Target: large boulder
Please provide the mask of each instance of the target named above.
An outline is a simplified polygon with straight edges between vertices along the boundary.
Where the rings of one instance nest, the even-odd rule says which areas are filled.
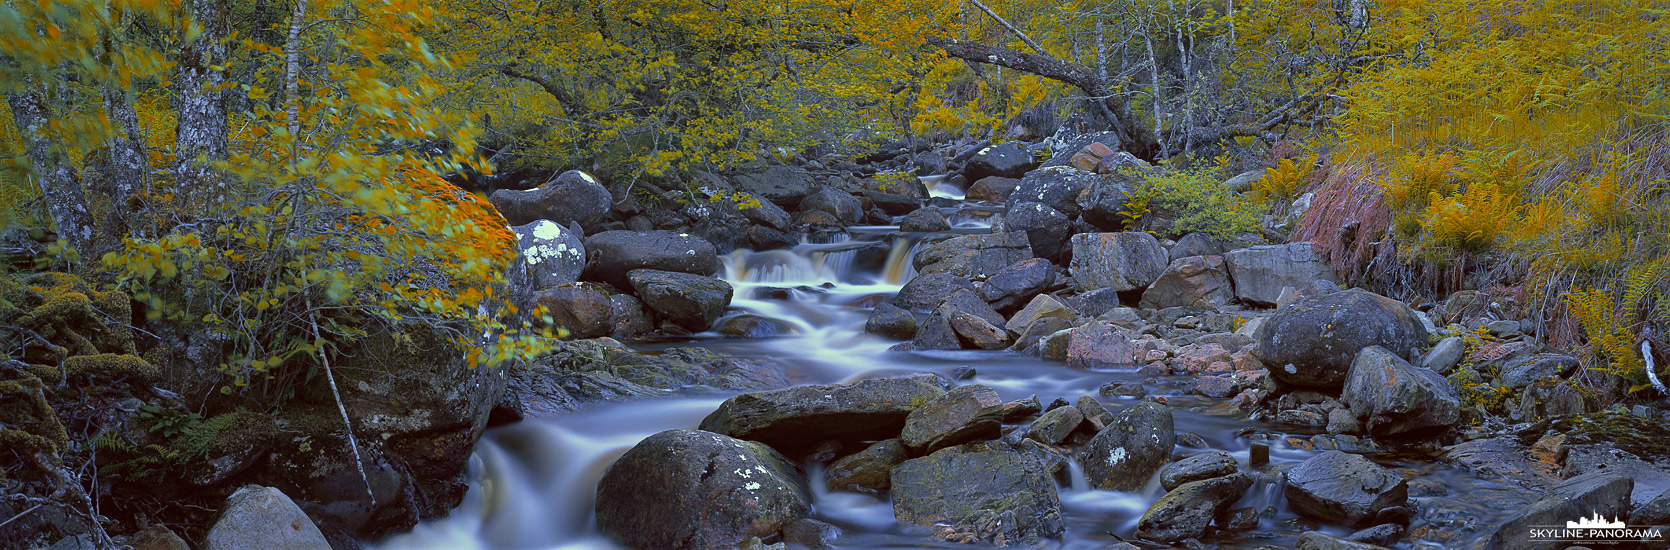
[[[1234,291],[1226,269],[1226,264],[1221,256],[1195,256],[1175,259],[1141,296],[1140,307],[1147,309],[1160,309],[1170,307],[1178,307],[1197,310],[1215,310],[1234,299]]]
[[[740,208],[740,213],[748,220],[754,224],[779,231],[789,230],[792,222],[791,216],[782,208],[770,200],[754,195],[747,195]]]
[[[827,487],[832,491],[848,491],[876,495],[886,491],[890,488],[890,475],[891,469],[909,458],[906,448],[899,439],[893,438],[877,442],[856,453],[841,458],[831,463],[825,475]]]
[[[1221,451],[1213,451],[1190,456],[1167,465],[1160,471],[1162,488],[1170,492],[1187,483],[1231,475],[1238,471],[1238,463],[1229,453]]]
[[[1321,388],[1340,388],[1344,383],[1348,372],[1359,351],[1368,346],[1380,346],[1401,357],[1410,357],[1427,341],[1427,331],[1417,318],[1415,312],[1400,302],[1362,290],[1355,289],[1300,299],[1265,319],[1256,332],[1258,343],[1257,356],[1276,380],[1288,385]]]
[[[990,330],[966,319],[958,324],[957,317],[964,314],[976,317],[993,327],[1001,327],[1005,319],[972,291],[964,289],[955,291],[928,315],[919,326],[911,344],[911,350],[947,350],[964,349],[963,340],[977,340],[980,336],[971,331],[986,332]],[[1006,337],[1001,330],[992,337]],[[963,336],[962,332],[970,332],[968,337]]]
[[[997,439],[1000,435],[1004,403],[993,388],[975,384],[958,387],[912,411],[908,416],[900,437],[903,444],[915,455],[927,455],[940,449],[973,441]]]
[[[866,322],[865,332],[893,339],[904,340],[913,338],[917,331],[917,322],[914,315],[907,311],[887,303],[882,303],[877,306]]]
[[[1073,255],[1069,268],[1075,285],[1081,292],[1105,288],[1120,291],[1144,289],[1158,278],[1167,268],[1167,253],[1152,234],[1138,232],[1122,233],[1087,233],[1075,235],[1071,238]]]
[[[730,284],[716,278],[686,273],[648,269],[636,269],[629,272],[629,280],[632,288],[648,308],[663,318],[693,332],[707,331],[722,314],[733,298],[734,291]]]
[[[1011,178],[1019,178],[1037,166],[1039,162],[1031,152],[1019,142],[1008,142],[981,149],[968,159],[962,171],[967,181],[976,182],[986,177],[995,176]]]
[[[763,198],[785,208],[797,206],[813,189],[815,178],[810,172],[797,167],[773,165],[756,170],[735,175],[733,179],[736,189]]]
[[[745,393],[728,399],[701,422],[699,429],[763,443],[794,453],[826,440],[853,442],[880,440],[898,436],[913,410],[945,394],[934,375],[917,375],[908,377],[867,379],[852,383],[803,386],[763,392]]]
[[[976,181],[969,186],[965,194],[966,199],[972,201],[982,201],[994,203],[1001,203],[1006,201],[1009,196],[1019,183],[1018,179],[995,176],[990,176]]]
[[[632,288],[627,272],[642,268],[702,275],[713,275],[722,268],[713,244],[695,235],[660,230],[640,232],[617,230],[593,234],[584,241],[589,256],[587,269],[583,275],[585,279],[606,282],[620,289]]]
[[[1168,251],[1169,259],[1174,262],[1179,259],[1194,256],[1221,256],[1225,251],[1224,243],[1207,234],[1196,232],[1191,232],[1177,239],[1175,243]]]
[[[567,330],[575,338],[584,339],[610,335],[614,330],[614,309],[609,295],[589,285],[571,285],[542,290],[534,294],[534,305],[544,308],[544,313],[552,319],[552,324]]]
[[[1012,315],[1004,327],[1011,332],[1018,334],[1025,332],[1034,324],[1042,319],[1055,318],[1070,322],[1076,317],[1077,312],[1053,296],[1046,294],[1040,294],[1029,301],[1027,305]]]
[[[1080,209],[1080,216],[1086,222],[1104,231],[1122,231],[1129,218],[1129,200],[1135,186],[1129,177],[1121,174],[1115,174],[1098,178],[1086,186],[1076,198],[1075,202]]]
[[[950,229],[949,222],[943,213],[937,208],[919,208],[907,214],[899,220],[899,230],[903,232],[930,232],[945,231]]]
[[[798,205],[799,212],[820,211],[828,213],[845,222],[859,222],[863,217],[864,212],[861,200],[847,192],[827,186],[819,188],[802,199]]]
[[[570,170],[561,174],[555,179],[536,188],[524,191],[508,189],[495,191],[488,199],[513,227],[542,220],[549,220],[561,225],[577,223],[588,230],[594,229],[612,213],[613,198],[610,192],[591,175],[577,170]]]
[[[993,232],[1007,232],[1020,231],[1025,232],[1035,255],[1040,258],[1062,263],[1070,257],[1071,248],[1065,246],[1075,229],[1071,218],[1055,209],[1037,202],[1020,202],[1008,207],[1003,219],[993,228]]]
[[[1322,280],[1340,282],[1323,254],[1315,250],[1310,242],[1302,242],[1282,245],[1265,245],[1228,251],[1224,255],[1234,285],[1237,298],[1246,302],[1263,305],[1274,305],[1281,296],[1284,288],[1307,289],[1313,281]]]
[[[252,485],[239,489],[228,498],[218,518],[205,537],[203,545],[204,550],[329,550],[331,546],[314,522],[284,493],[275,488]]]
[[[1115,327],[1099,323],[1093,323],[1073,330],[1068,343],[1066,361],[1069,368],[1082,369],[1105,369],[1119,367],[1129,367],[1136,363],[1138,348],[1121,332]]]
[[[753,537],[771,537],[787,524],[808,514],[811,501],[804,476],[780,454],[765,445],[696,430],[669,430],[645,438],[613,463],[598,482],[595,510],[599,530],[626,546],[639,549],[711,549],[737,545]]]
[[[929,273],[916,276],[904,284],[899,291],[888,303],[908,311],[919,312],[931,311],[957,290],[974,290],[973,285],[964,277],[949,273]]]
[[[1019,184],[1011,193],[1005,205],[1012,210],[1016,204],[1023,202],[1036,202],[1050,207],[1070,217],[1076,217],[1081,213],[1076,199],[1090,184],[1110,177],[1065,166],[1058,166],[1031,171],[1024,176]]]
[[[1065,528],[1056,484],[1047,465],[1035,455],[987,445],[972,444],[944,449],[925,457],[908,460],[893,469],[890,476],[891,494],[895,516],[900,523],[928,526],[943,525],[941,536],[998,545],[1026,544],[1060,536]]]
[[[1034,298],[1055,284],[1055,268],[1049,261],[1041,258],[1025,260],[1004,268],[989,278],[979,293],[998,313],[1012,313],[1020,309]]]
[[[1099,432],[1080,450],[1079,461],[1089,484],[1094,488],[1106,490],[1134,491],[1143,488],[1151,477],[1169,461],[1177,439],[1172,413],[1164,404],[1145,402],[1127,408],[1119,413],[1109,425]]]
[[[1143,539],[1160,542],[1173,543],[1203,536],[1214,519],[1242,497],[1253,484],[1254,478],[1251,474],[1232,474],[1230,475],[1185,483],[1164,495],[1149,508],[1137,522],[1136,535]]]
[[[1366,527],[1382,509],[1406,505],[1408,497],[1408,487],[1404,478],[1359,455],[1345,453],[1340,451],[1326,451],[1288,470],[1285,474],[1284,494],[1291,508],[1297,513],[1331,523],[1352,527]]]
[[[948,273],[966,278],[985,278],[1010,265],[1034,257],[1026,232],[1015,232],[967,235],[952,238],[927,246],[918,252],[912,263],[919,274]]]
[[[580,236],[558,224],[548,220],[540,220],[512,228],[518,236],[519,256],[512,264],[511,271],[507,275],[514,280],[526,281],[529,290],[539,290],[569,284],[577,281],[587,262],[585,248]]]
[[[1379,346],[1368,346],[1358,354],[1349,371],[1341,399],[1358,419],[1363,420],[1370,434],[1381,437],[1410,436],[1448,430],[1460,420],[1460,403],[1450,386],[1442,376],[1430,370],[1413,366],[1402,358]]]
[[[1556,486],[1552,496],[1533,504],[1513,518],[1500,525],[1485,543],[1484,548],[1491,550],[1552,550],[1566,547],[1570,544],[1560,537],[1538,537],[1534,534],[1538,527],[1559,526],[1569,522],[1594,518],[1624,521],[1627,517],[1632,525],[1655,525],[1648,523],[1638,523],[1631,515],[1631,496],[1635,483],[1629,476],[1608,472],[1595,472],[1574,477]]]

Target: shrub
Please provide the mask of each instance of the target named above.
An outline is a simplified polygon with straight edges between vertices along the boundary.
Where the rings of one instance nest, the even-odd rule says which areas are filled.
[[[1140,179],[1128,205],[1141,205],[1149,209],[1167,209],[1179,215],[1169,237],[1198,231],[1228,241],[1239,234],[1257,231],[1265,210],[1253,201],[1234,192],[1225,184],[1220,170],[1215,168],[1173,169],[1169,168],[1147,173],[1131,173]]]

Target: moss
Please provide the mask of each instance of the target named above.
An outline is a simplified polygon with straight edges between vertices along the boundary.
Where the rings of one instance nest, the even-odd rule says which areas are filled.
[[[152,385],[159,379],[159,371],[139,356],[111,354],[106,354],[72,356],[66,359],[63,367],[69,377],[87,380],[91,379],[108,380],[126,379]]]
[[[1649,458],[1670,456],[1670,423],[1660,420],[1653,420],[1621,412],[1606,411],[1590,414],[1561,416],[1542,420],[1515,434],[1520,443],[1528,447],[1547,434],[1568,434],[1567,444],[1606,444],[1641,457]]]
[[[241,449],[263,446],[277,436],[278,430],[272,418],[266,415],[247,411],[236,411],[215,416],[188,428],[169,444],[169,448],[182,461],[221,455]]]
[[[6,435],[0,439],[0,449],[8,448],[46,450],[58,450],[69,441],[68,433],[59,421],[55,412],[46,399],[44,385],[37,379],[30,377],[24,379],[0,381],[0,424],[19,427],[0,431]]]

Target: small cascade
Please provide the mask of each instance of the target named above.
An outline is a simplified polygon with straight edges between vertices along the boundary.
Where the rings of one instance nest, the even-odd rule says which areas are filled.
[[[898,236],[893,242],[883,270],[883,280],[890,285],[902,285],[915,277],[916,271],[913,265],[921,241]]]
[[[931,198],[945,198],[955,200],[964,200],[966,191],[962,188],[958,186],[945,181],[946,175],[935,175],[931,176],[923,176],[918,178],[928,191]]]

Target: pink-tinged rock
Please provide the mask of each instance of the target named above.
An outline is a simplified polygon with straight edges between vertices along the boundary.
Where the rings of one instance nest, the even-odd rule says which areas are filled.
[[[1067,354],[1067,363],[1070,368],[1081,369],[1095,369],[1133,366],[1135,362],[1135,348],[1125,336],[1112,326],[1099,324],[1092,324],[1074,330],[1069,340]]]

